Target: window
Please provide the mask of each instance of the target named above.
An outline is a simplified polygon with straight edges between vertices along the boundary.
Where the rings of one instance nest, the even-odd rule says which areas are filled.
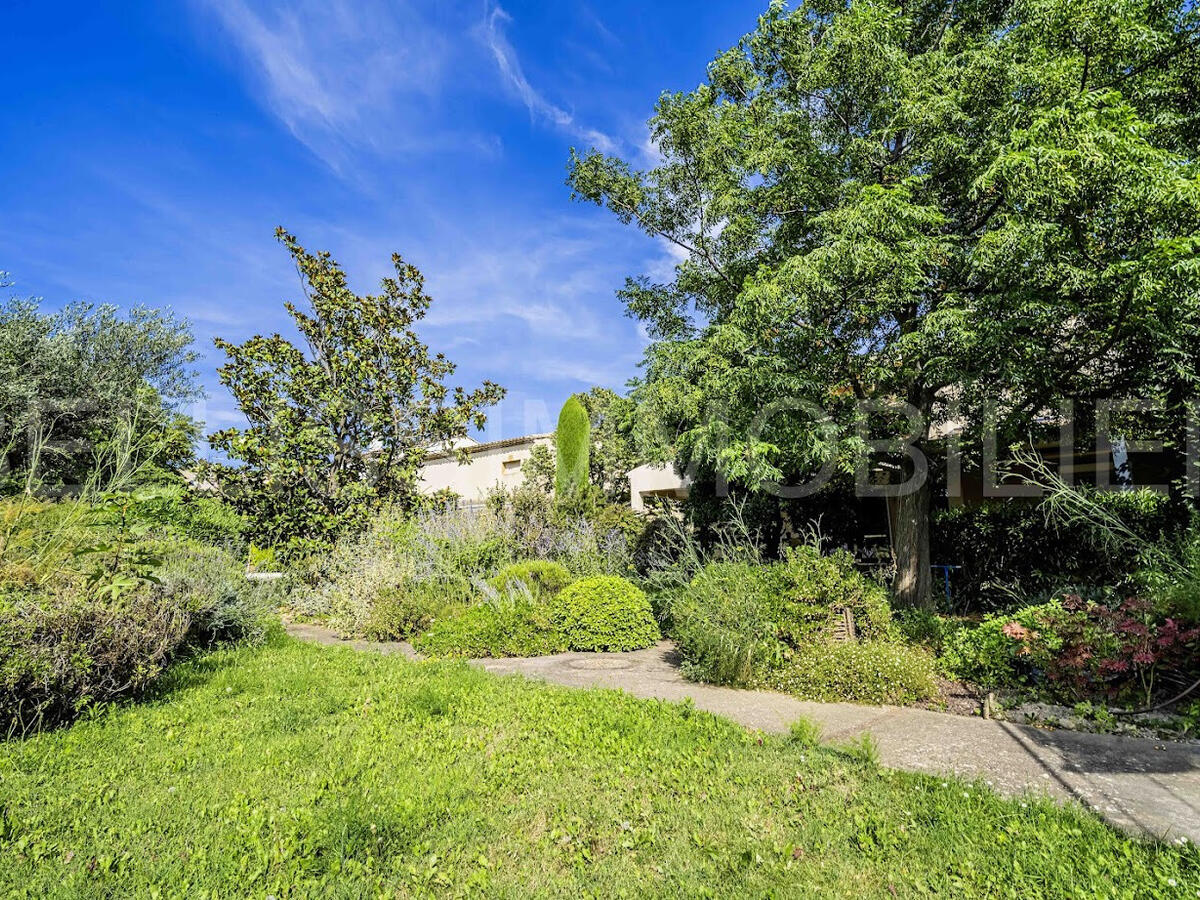
[[[502,468],[503,474],[508,475],[514,474],[520,471],[521,465],[521,460],[507,460],[502,462]]]

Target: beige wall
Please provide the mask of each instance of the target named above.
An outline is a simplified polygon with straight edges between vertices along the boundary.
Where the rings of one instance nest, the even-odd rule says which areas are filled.
[[[470,450],[470,464],[460,464],[455,456],[434,455],[421,466],[419,486],[422,493],[433,493],[443,489],[453,491],[468,503],[481,500],[496,484],[512,489],[524,482],[524,467],[534,447],[551,443],[551,435],[533,435],[518,441],[503,441],[481,444]]]
[[[664,496],[682,500],[688,496],[689,482],[675,473],[674,468],[669,465],[656,465],[648,464],[637,467],[628,473],[632,509],[639,512],[644,511],[646,499],[655,496]]]

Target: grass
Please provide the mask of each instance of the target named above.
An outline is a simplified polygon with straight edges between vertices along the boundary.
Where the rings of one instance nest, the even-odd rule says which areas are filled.
[[[456,896],[799,896],[1193,897],[1200,886],[1198,851],[1130,841],[1082,811],[1001,799],[980,786],[879,770],[864,750],[852,755],[812,746],[816,735],[764,738],[682,704],[641,701],[616,692],[586,692],[491,676],[460,663],[427,663],[306,645],[278,635],[261,648],[217,651],[175,667],[147,702],[115,709],[65,730],[0,746],[0,894],[7,896]]]

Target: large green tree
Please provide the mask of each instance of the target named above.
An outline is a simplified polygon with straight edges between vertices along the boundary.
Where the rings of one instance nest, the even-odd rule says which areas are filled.
[[[192,458],[197,426],[179,410],[182,404],[200,395],[194,368],[196,357],[190,325],[170,312],[137,305],[122,313],[116,306],[73,303],[57,311],[43,312],[37,300],[13,297],[0,305],[0,491],[48,491],[72,488],[97,475],[110,455],[105,448],[118,432],[148,452],[157,466],[176,469]]]
[[[573,156],[569,181],[576,194],[682,249],[685,257],[667,284],[632,278],[621,293],[631,314],[645,320],[655,336],[639,396],[665,425],[674,451],[754,487],[804,477],[831,460],[849,468],[862,450],[863,403],[906,404],[923,417],[911,434],[916,447],[928,449],[939,420],[961,416],[971,437],[991,414],[1005,434],[1016,434],[1056,401],[1133,397],[1179,403],[1178,385],[1194,383],[1198,326],[1197,249],[1200,197],[1195,164],[1200,122],[1197,16],[1192,3],[1155,0],[941,0],[853,3],[812,0],[793,10],[774,2],[751,34],[711,63],[707,80],[692,92],[663,94],[650,127],[662,160],[645,172],[595,152]],[[899,453],[896,535],[897,592],[909,604],[930,604],[928,521],[932,488]]]
[[[392,257],[395,275],[383,279],[379,295],[357,295],[350,289],[345,273],[328,252],[308,253],[294,236],[279,228],[276,235],[292,257],[304,284],[307,306],[284,303],[306,345],[300,348],[278,334],[254,337],[239,345],[218,338],[215,343],[229,358],[217,373],[233,395],[248,424],[215,432],[209,442],[240,465],[214,467],[224,494],[253,519],[259,540],[284,547],[302,548],[360,524],[372,507],[385,500],[415,503],[418,469],[427,451],[486,425],[485,409],[502,399],[505,390],[489,380],[473,391],[445,385],[456,365],[421,341],[415,328],[431,304],[421,273],[397,254]]]

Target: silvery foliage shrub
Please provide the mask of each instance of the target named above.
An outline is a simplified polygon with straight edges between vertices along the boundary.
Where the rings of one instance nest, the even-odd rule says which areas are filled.
[[[525,490],[514,493],[496,491],[480,508],[428,510],[417,516],[412,527],[413,550],[421,557],[421,565],[428,577],[453,575],[471,578],[492,576],[503,566],[517,561],[533,559],[557,561],[574,575],[627,574],[632,568],[628,542],[618,530],[603,531],[583,517],[563,518],[555,515],[550,505],[536,502]]]
[[[573,576],[630,574],[632,567],[628,543],[618,531],[602,533],[585,519],[557,520],[548,512],[515,504],[511,495],[493,495],[483,507],[468,509],[447,508],[426,510],[411,516],[395,508],[385,509],[371,521],[367,531],[342,538],[322,565],[322,579],[315,589],[296,592],[291,607],[300,614],[327,617],[333,627],[345,634],[361,634],[369,620],[374,600],[383,592],[411,583],[447,585],[447,589],[458,590],[462,583],[493,577],[506,565],[529,559],[553,560],[565,566]]]
[[[281,602],[284,586],[277,583],[250,581],[246,579],[238,558],[218,548],[190,543],[167,554],[156,573],[159,583],[153,592],[175,602],[190,616],[189,641],[204,644],[236,640],[256,643],[264,638],[272,618],[271,613]]]
[[[343,634],[361,634],[370,617],[373,602],[379,594],[418,576],[418,559],[409,552],[403,534],[407,526],[403,515],[398,509],[388,508],[380,512],[365,531],[342,536],[321,566],[321,580],[314,588],[294,591],[291,600],[292,609],[301,615],[327,617],[331,626]]]

